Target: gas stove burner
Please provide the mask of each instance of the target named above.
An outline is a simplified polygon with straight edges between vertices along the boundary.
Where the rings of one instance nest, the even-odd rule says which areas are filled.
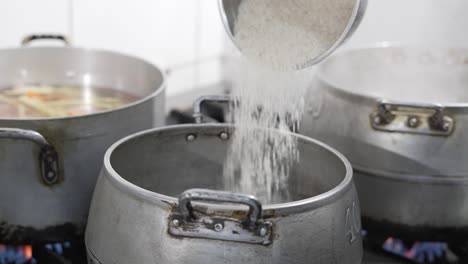
[[[9,246],[0,244],[0,264],[20,264],[27,263],[34,264],[38,262],[34,259],[32,254],[33,250],[31,245],[19,246]]]
[[[367,262],[365,257],[363,263],[381,263],[396,264],[401,263],[424,264],[463,264],[468,263],[468,260],[466,252],[468,252],[468,243],[453,243],[429,241],[416,241],[404,240],[392,237],[384,239],[380,236],[376,236],[365,231],[363,231],[364,245],[365,251],[370,252],[374,255],[382,256],[386,260],[383,262]]]
[[[39,245],[26,245],[18,246],[0,245],[0,264],[81,264],[86,263],[85,248],[83,242],[76,242],[76,243],[65,241],[67,242],[41,244]]]
[[[401,240],[393,238],[388,238],[385,242],[382,247],[384,251],[394,254],[415,263],[449,263],[447,259],[447,253],[449,249],[447,243],[435,242],[422,242],[406,243]]]

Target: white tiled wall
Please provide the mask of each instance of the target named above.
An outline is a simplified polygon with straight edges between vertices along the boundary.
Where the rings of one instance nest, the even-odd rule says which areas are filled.
[[[0,17],[0,47],[15,47],[25,35],[32,33],[61,33],[70,37],[74,45],[111,50],[126,53],[143,58],[169,71],[169,95],[174,95],[198,87],[220,81],[220,58],[223,51],[222,41],[224,33],[218,13],[216,0],[39,0],[2,0],[0,4],[0,9],[3,13]]]
[[[443,44],[464,46],[468,46],[468,34],[465,32],[468,25],[468,17],[466,12],[468,9],[468,1],[464,0],[369,0],[368,10],[361,25],[348,44],[351,45],[365,45],[376,42],[385,41],[426,44]]]
[[[61,33],[71,37],[75,45],[107,49],[139,56],[169,70],[169,95],[174,95],[201,86],[218,82],[222,79],[220,56],[228,45],[222,44],[228,42],[218,15],[217,0],[0,0],[0,48],[17,46],[21,38],[30,33],[43,32]],[[468,18],[465,14],[468,7],[468,0],[369,0],[369,7],[364,21],[348,45],[361,45],[381,41],[425,42],[442,42],[468,46],[468,34],[464,33],[468,25]]]
[[[0,18],[0,47],[16,47],[20,44],[21,40],[24,36],[33,32],[41,32],[45,31],[55,33],[66,33],[70,30],[69,25],[69,2],[65,0],[42,0],[38,1],[30,0],[0,0],[0,9],[1,13]]]

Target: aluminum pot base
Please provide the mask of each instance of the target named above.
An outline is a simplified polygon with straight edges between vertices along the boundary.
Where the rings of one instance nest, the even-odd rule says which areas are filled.
[[[452,243],[459,243],[468,241],[468,227],[456,228],[436,228],[432,226],[417,226],[417,227],[384,221],[377,221],[367,217],[362,217],[362,222],[364,229],[370,233],[368,234],[377,234],[377,236],[369,235],[376,238],[372,241],[379,241],[383,242],[390,237],[396,237],[403,240],[412,241],[433,241],[437,242],[442,241]]]
[[[57,226],[55,226],[39,230],[31,227],[24,227],[15,225],[11,225],[7,223],[0,223],[0,237],[2,237],[1,242],[8,245],[22,245],[26,242],[29,244],[36,244],[53,243],[59,241],[75,241],[81,238],[84,231],[84,227],[69,223]]]

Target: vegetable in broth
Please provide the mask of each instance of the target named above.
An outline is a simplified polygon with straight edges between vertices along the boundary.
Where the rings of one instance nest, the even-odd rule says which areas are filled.
[[[56,117],[64,117],[85,115],[115,109],[136,101],[137,97],[124,92],[106,88],[95,88],[97,87],[88,88],[60,85],[53,86],[51,85],[26,85],[3,89],[0,89],[0,118],[25,118]]]

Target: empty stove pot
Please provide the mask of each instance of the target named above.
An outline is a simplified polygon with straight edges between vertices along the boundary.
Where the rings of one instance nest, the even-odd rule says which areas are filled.
[[[37,47],[0,50],[0,89],[25,84],[68,85],[85,90],[94,87],[106,87],[131,94],[136,97],[137,101],[112,110],[88,115],[58,118],[32,118],[26,119],[0,118],[0,244],[27,244],[52,241],[68,241],[83,235],[93,191],[106,149],[117,140],[136,132],[151,128],[155,125],[164,125],[164,78],[160,70],[144,61],[116,53],[77,48],[68,47]],[[66,40],[62,36],[31,36],[25,42],[41,38]]]
[[[408,47],[383,43],[374,47],[348,50],[336,54],[318,68],[317,77],[308,97],[308,114],[304,120],[302,133],[323,141],[335,147],[350,159],[354,169],[356,183],[361,202],[364,228],[377,233],[412,239],[439,240],[466,240],[468,236],[468,164],[465,159],[468,155],[468,93],[466,87],[468,79],[468,49],[433,47]]]
[[[343,156],[323,143],[298,135],[301,161],[293,167],[288,187],[292,198],[280,204],[263,204],[251,195],[233,193],[223,189],[223,164],[234,126],[215,124],[166,127],[144,132],[126,138],[113,145],[106,154],[103,168],[94,193],[85,239],[90,263],[157,263],[161,264],[252,263],[258,264],[275,263],[362,263],[362,246],[358,199],[352,179],[352,168]]]

